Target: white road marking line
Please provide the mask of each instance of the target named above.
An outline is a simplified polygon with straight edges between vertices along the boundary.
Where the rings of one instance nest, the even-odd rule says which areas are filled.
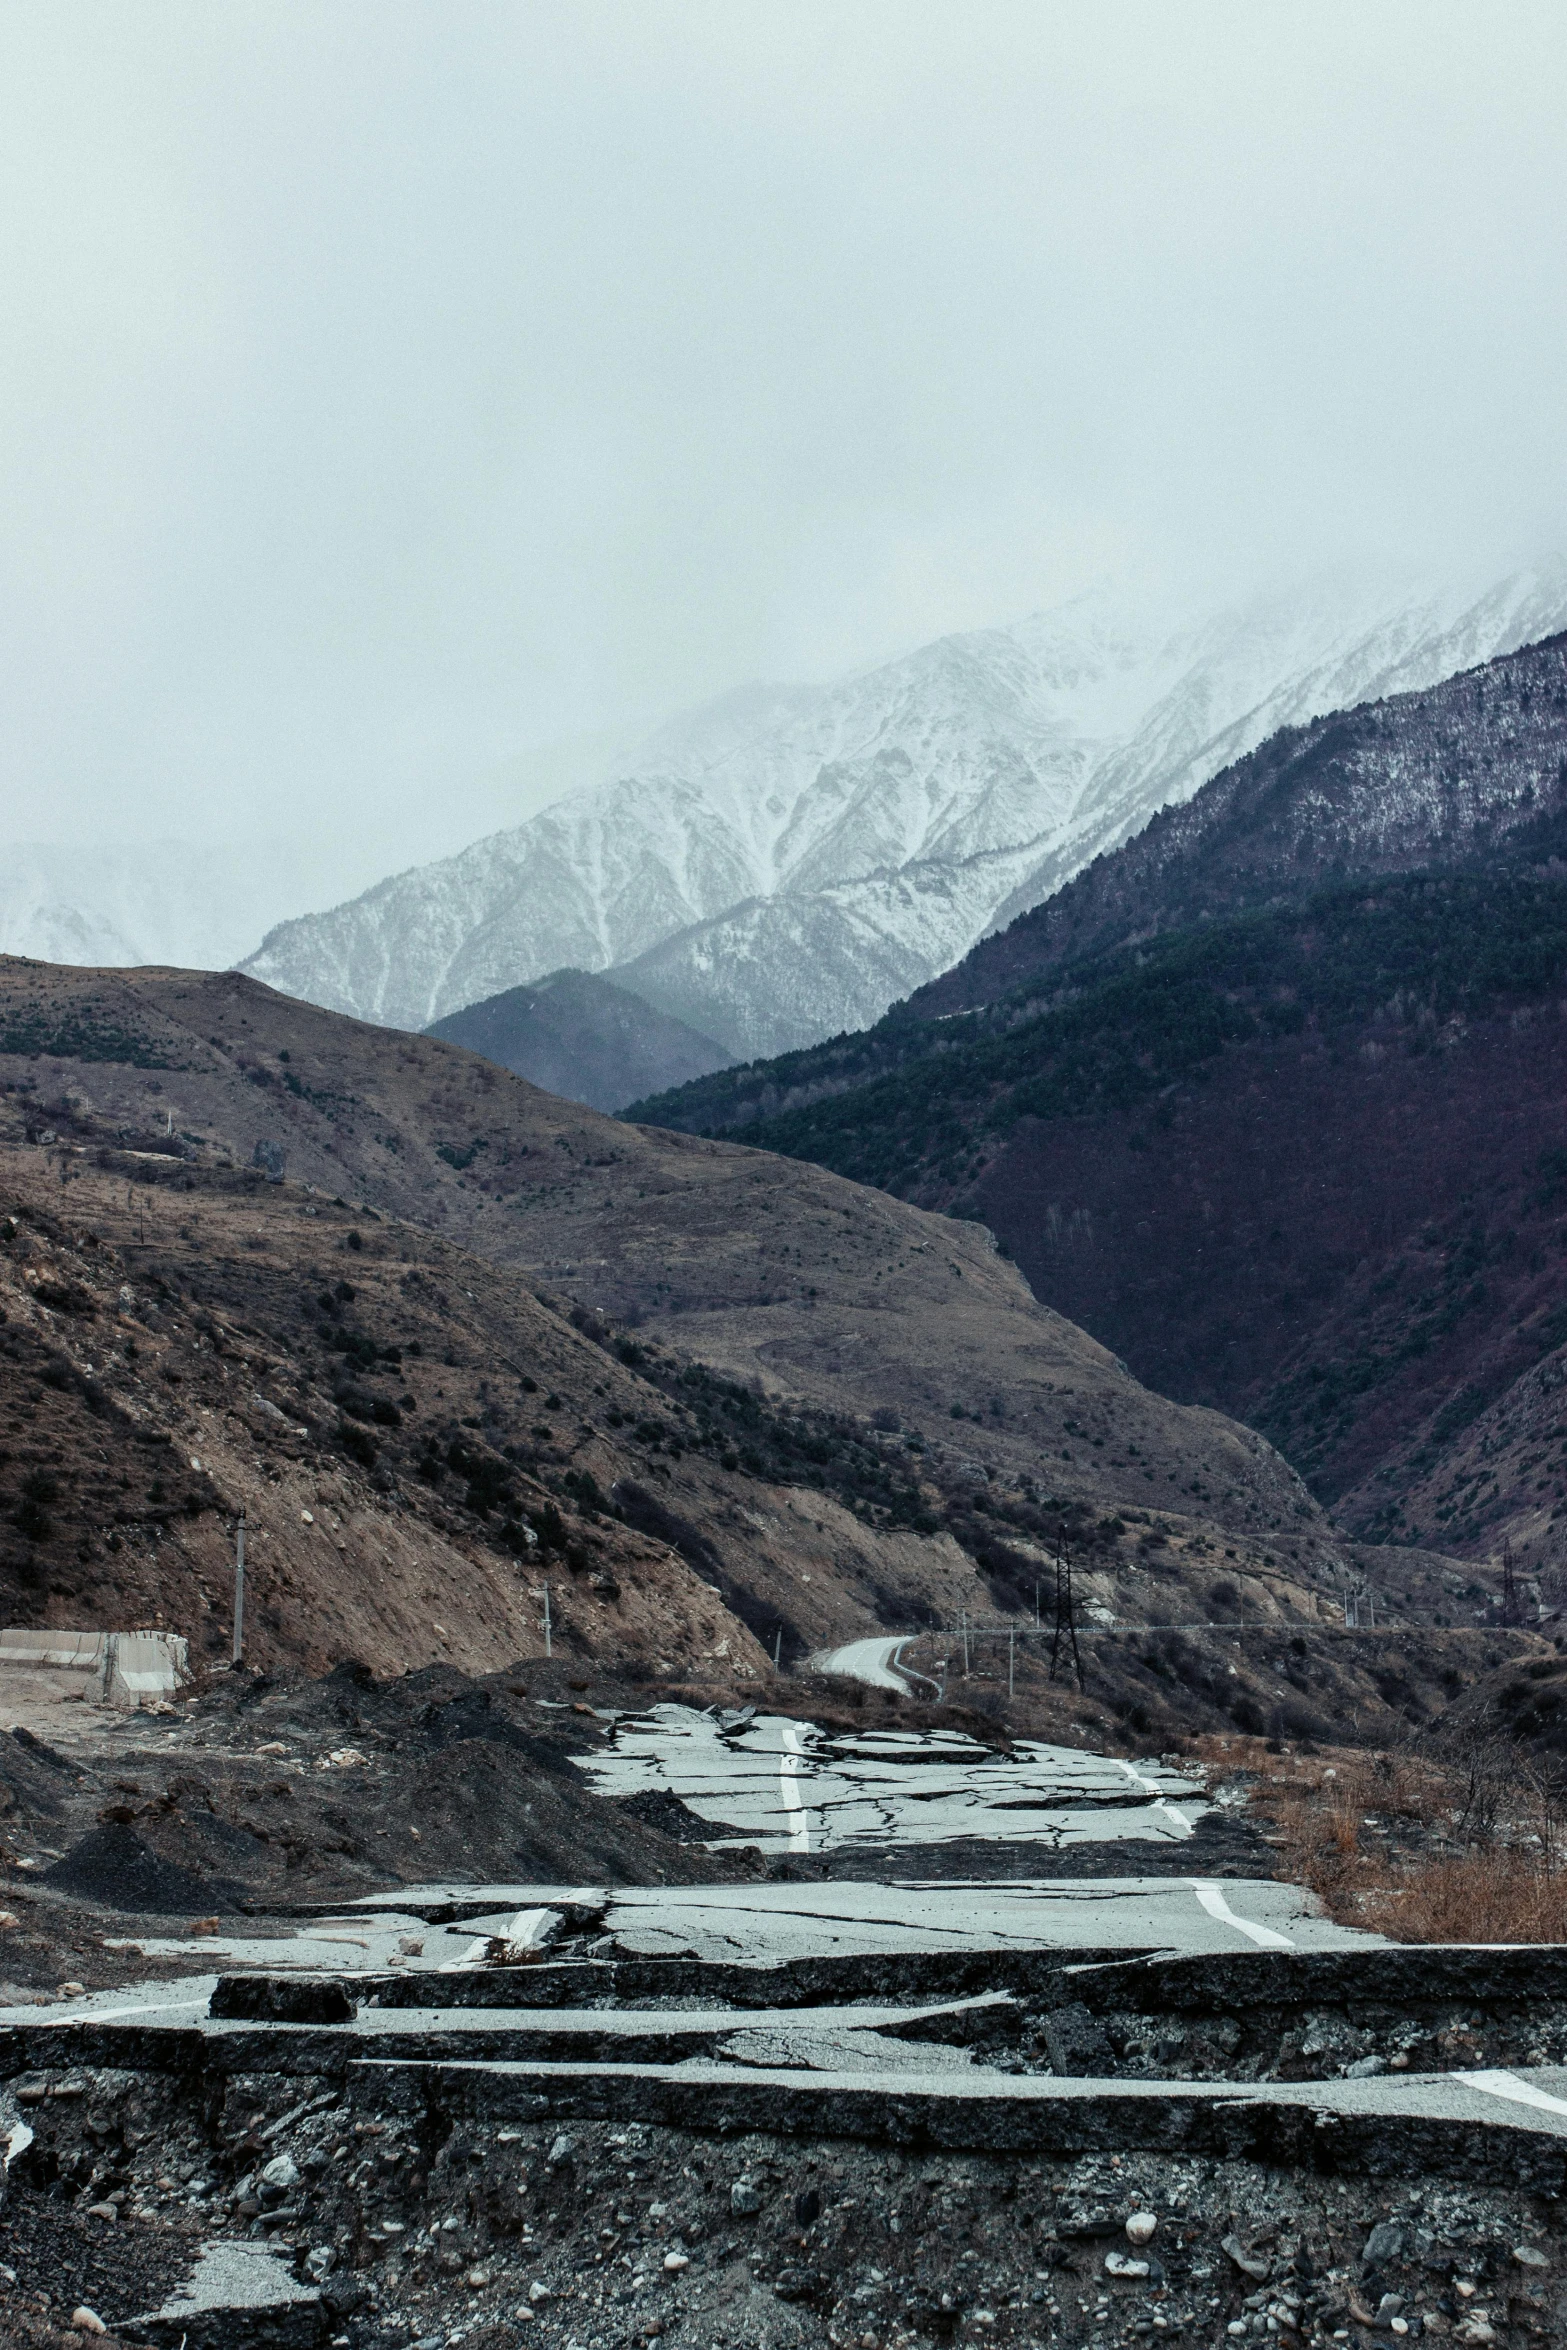
[[[810,1851],[808,1821],[795,1782],[801,1766],[798,1735],[793,1723],[785,1722],[782,1731],[782,1752],[780,1760],[780,1790],[784,1807],[792,1816],[791,1848],[803,1852]]]
[[[134,2005],[104,2010],[88,2010],[76,2009],[64,2016],[52,2015],[39,2019],[50,2026],[65,2022],[97,2022],[180,2011],[208,2006],[210,1993],[204,1993],[195,1998],[142,2005]]]
[[[1494,2096],[1561,2115],[1567,2115],[1567,2101],[1549,2094],[1503,2069],[1454,2074],[1450,2077],[1455,2084],[1477,2089]]]
[[[1138,1771],[1133,1764],[1122,1758],[1112,1758],[1123,1773],[1141,1790],[1157,1798],[1152,1808],[1167,1815],[1186,1835],[1193,1833],[1193,1823],[1183,1812],[1162,1797],[1157,1782]]]
[[[1270,1928],[1237,1916],[1230,1908],[1218,1885],[1205,1880],[1189,1880],[1201,1908],[1214,1918],[1236,1929],[1264,1948],[1291,1949],[1295,1947],[1290,1938]]]

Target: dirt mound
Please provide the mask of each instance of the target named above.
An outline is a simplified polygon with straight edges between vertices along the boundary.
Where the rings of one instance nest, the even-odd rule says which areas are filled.
[[[201,1876],[158,1854],[124,1822],[108,1821],[94,1828],[42,1875],[42,1881],[63,1892],[119,1910],[146,1915],[199,1915],[239,1901],[240,1888],[221,1879]]]
[[[447,1666],[384,1680],[353,1664],[311,1682],[226,1675],[198,1700],[188,1718],[150,1731],[146,1750],[120,1753],[115,1777],[90,1775],[77,1791],[71,1828],[96,1823],[39,1882],[78,1897],[145,1914],[206,1913],[234,1904],[349,1898],[405,1883],[441,1879],[643,1884],[742,1880],[759,1866],[753,1856],[711,1855],[595,1791],[572,1758],[602,1743],[603,1724],[586,1710],[529,1698],[510,1674],[478,1682]]]
[[[623,1804],[591,1794],[584,1781],[547,1771],[492,1737],[463,1739],[442,1747],[387,1787],[375,1811],[373,1832],[404,1879],[442,1878],[573,1884],[592,1879],[621,1884],[732,1881],[751,1872],[733,1856],[715,1855],[671,1836],[662,1818],[652,1823]],[[416,1825],[420,1841],[409,1841]]]
[[[174,2216],[161,2229],[108,2227],[87,2214],[88,2194],[76,2210],[66,2201],[47,2156],[23,2157],[18,2174],[19,2191],[5,2199],[5,2266],[17,2278],[18,2290],[39,2301],[36,2336],[24,2330],[31,2311],[15,2309],[16,2334],[6,2330],[14,2313],[0,2307],[0,2330],[8,2342],[61,2343],[60,2316],[85,2303],[112,2329],[161,2304],[180,2288],[195,2267],[199,2249],[198,2222]],[[41,2304],[44,2295],[56,2314],[52,2328],[47,2328]],[[62,2338],[83,2344],[92,2337],[74,2332]]]
[[[632,1817],[681,1844],[699,1844],[725,1834],[738,1834],[742,1832],[696,1815],[680,1798],[665,1788],[646,1788],[629,1797],[617,1798],[619,1808]]]

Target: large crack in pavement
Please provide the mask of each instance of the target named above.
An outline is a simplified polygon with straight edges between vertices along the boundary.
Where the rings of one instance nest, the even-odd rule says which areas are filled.
[[[1408,1949],[1335,1926],[1297,1886],[1195,1866],[1218,1813],[1165,1766],[1031,1745],[1003,1756],[954,1734],[829,1736],[808,1724],[661,1707],[621,1719],[583,1766],[609,1796],[668,1795],[714,1831],[861,1874],[646,1887],[435,1882],[205,1932],[124,1935],[125,1958],[202,1974],[0,2012],[0,2149],[7,2150],[0,2318],[18,2344],[55,2342],[74,2290],[125,2340],[202,2350],[332,2343],[340,2350],[498,2350],[524,2339],[560,2350],[631,2350],[669,2337],[699,2350],[881,2350],[983,2338],[1029,2350],[1128,2350],[1162,2332],[1208,2341],[1447,2333],[1477,2345],[1558,2328],[1567,2160],[1567,1950]],[[1070,1874],[1084,1855],[1113,1856],[1122,1874]]]

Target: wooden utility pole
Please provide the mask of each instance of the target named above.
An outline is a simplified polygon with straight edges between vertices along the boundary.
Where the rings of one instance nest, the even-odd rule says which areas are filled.
[[[244,1634],[245,1538],[246,1530],[246,1515],[243,1507],[239,1514],[236,1530],[236,1546],[232,1665],[237,1668],[243,1660]]]

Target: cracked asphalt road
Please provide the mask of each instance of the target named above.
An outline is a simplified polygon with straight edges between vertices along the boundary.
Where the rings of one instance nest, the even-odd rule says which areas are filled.
[[[666,1703],[617,1722],[610,1743],[577,1763],[603,1795],[672,1794],[713,1829],[712,1844],[748,1843],[769,1850],[827,1853],[850,1847],[916,1847],[968,1840],[1062,1848],[1081,1843],[1136,1840],[1167,1844],[1187,1839],[1210,1807],[1201,1788],[1154,1761],[1131,1763],[1076,1749],[1020,1740],[1011,1753],[999,1753],[960,1733],[877,1730],[834,1736],[811,1724],[763,1714],[730,1728],[714,1715]]]

